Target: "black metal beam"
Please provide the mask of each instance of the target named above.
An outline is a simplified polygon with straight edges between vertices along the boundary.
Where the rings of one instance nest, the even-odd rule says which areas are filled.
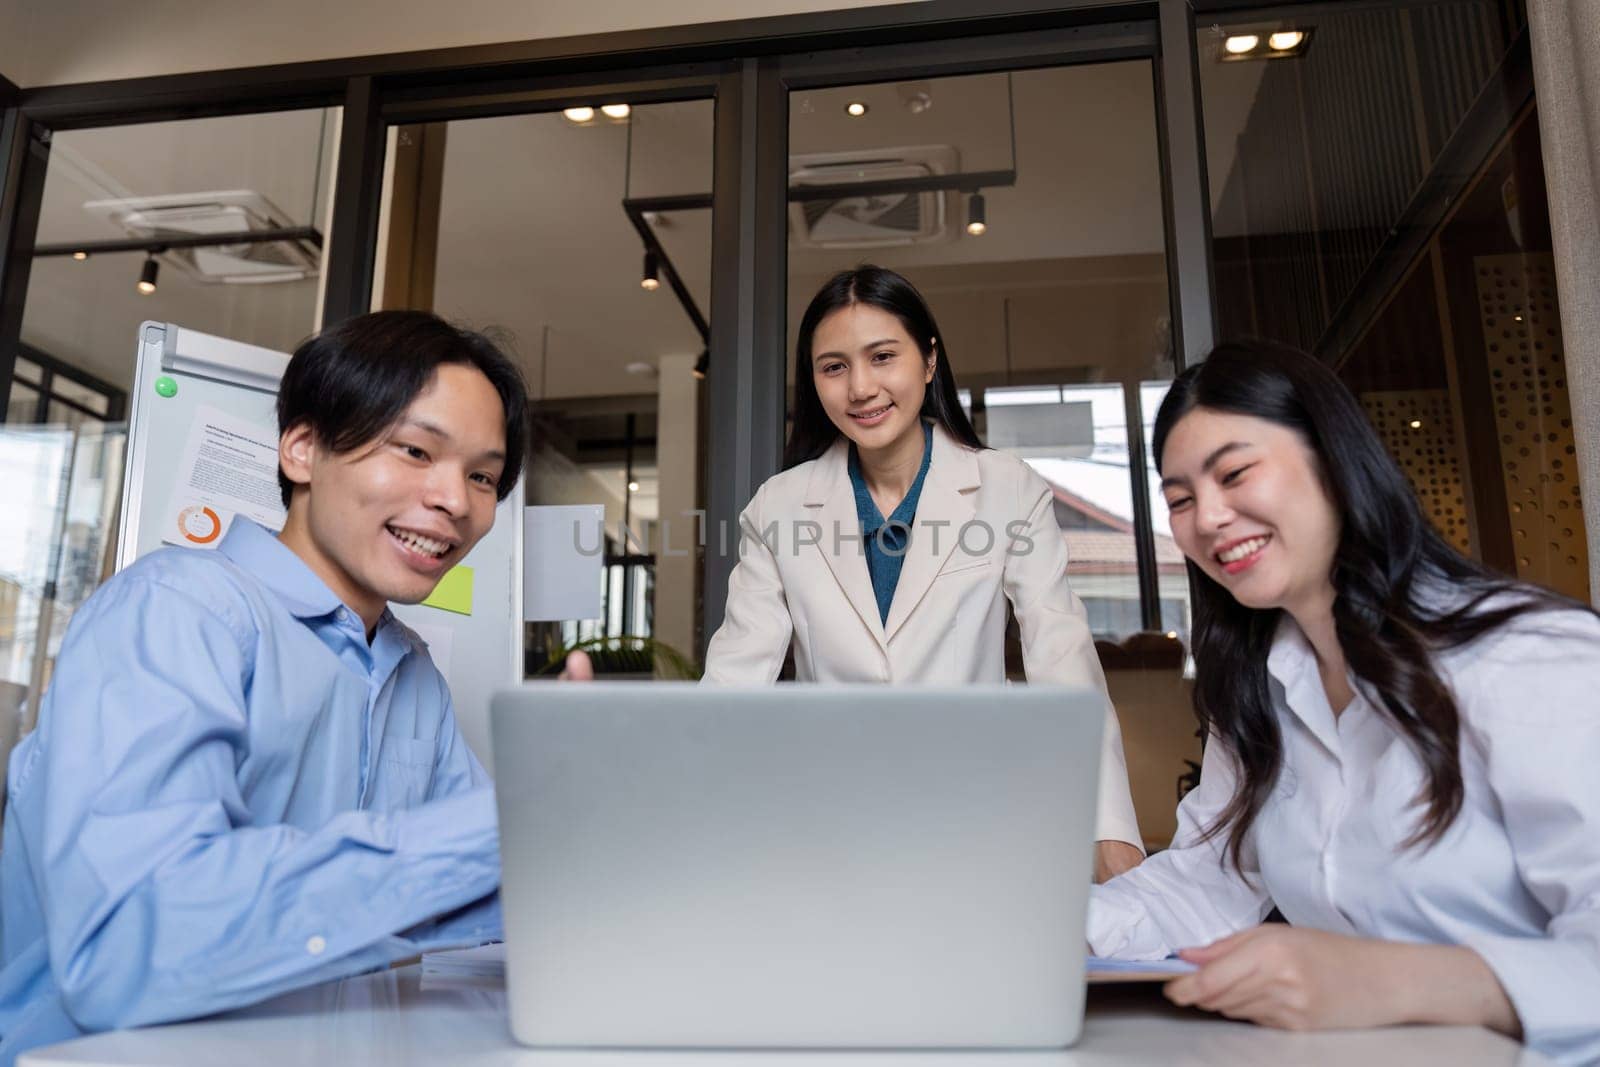
[[[1302,19],[1380,9],[1390,11],[1400,8],[1457,5],[1462,0],[1300,0],[1296,2],[1274,3],[1261,0],[1192,0],[1196,15],[1203,21],[1217,20],[1239,24],[1255,21],[1274,21]]]
[[[1156,13],[1156,0],[1144,3],[1104,5],[1097,10],[1059,13],[1053,24],[1016,27],[997,22],[981,38],[957,34],[933,41],[910,36],[868,47],[856,41],[832,51],[794,53],[781,58],[781,73],[789,90],[986,73],[1010,72],[1069,63],[1112,62],[1153,56],[1157,43],[1152,21]]]
[[[521,76],[501,81],[407,88],[384,87],[381,111],[386,122],[393,124],[450,121],[560,110],[570,106],[626,103],[634,106],[705,99],[714,95],[718,79],[732,68],[727,62],[680,64],[668,67],[620,72],[608,69],[591,73]]]
[[[371,77],[352,78],[344,102],[329,243],[324,261],[325,282],[322,322],[324,328],[370,311],[382,185],[385,132],[375,85]]]
[[[788,96],[774,59],[745,60],[737,74],[728,76],[717,96],[714,136],[714,188],[711,340],[706,384],[709,410],[715,414],[707,431],[706,540],[703,580],[703,637],[708,638],[723,621],[728,582],[739,555],[739,515],[763,481],[780,469],[785,406],[785,301],[787,270],[787,224],[784,191],[787,183]]]
[[[38,129],[18,108],[11,108],[0,118],[0,240],[4,254],[0,258],[0,421],[7,408],[17,355],[49,152],[49,132]]]
[[[886,179],[877,181],[818,185],[789,186],[787,193],[788,202],[808,202],[855,197],[885,196],[900,193],[929,192],[949,190],[976,192],[990,188],[1014,186],[1016,181],[1016,171],[1002,170],[927,176],[902,179]]]
[[[811,186],[789,186],[786,193],[788,202],[803,202],[950,190],[977,192],[983,189],[1011,186],[1016,182],[1016,170],[1003,170]],[[704,341],[709,342],[709,325],[693,297],[681,279],[668,253],[644,217],[647,212],[658,214],[684,210],[703,210],[712,207],[713,197],[709,194],[682,194],[650,198],[631,198],[623,200],[623,209],[647,249],[655,252],[676,297]]]
[[[710,326],[681,277],[672,259],[645,217],[645,209],[639,208],[633,201],[625,199],[622,203],[625,214],[639,235],[646,250],[655,253],[661,272],[682,308],[699,334],[703,344],[710,344]],[[710,197],[706,197],[705,207],[710,207]]]
[[[445,94],[457,94],[463,84],[546,75],[574,75],[600,70],[628,70],[673,64],[736,61],[744,57],[831,48],[860,48],[995,33],[1030,31],[1111,18],[1146,17],[1153,8],[1153,0],[925,0],[918,2],[516,42],[350,57],[319,61],[22,89],[21,103],[29,117],[54,129],[333,105],[338,104],[349,78],[372,78],[393,89],[439,87]]]
[[[1146,451],[1143,428],[1143,405],[1139,380],[1124,382],[1124,393],[1127,451],[1132,488],[1132,506],[1135,536],[1136,568],[1140,597],[1141,625],[1144,630],[1154,632],[1162,630],[1158,564],[1156,556]]]
[[[1203,119],[1195,52],[1194,14],[1188,0],[1161,0],[1160,28],[1161,56],[1155,72],[1159,154],[1161,162],[1167,263],[1173,351],[1178,369],[1201,360],[1215,344],[1215,295],[1210,202],[1203,132]]]
[[[308,226],[278,229],[189,236],[159,236],[36,246],[33,252],[35,258],[65,256],[86,253],[90,255],[135,252],[157,253],[173,249],[222,246],[283,241],[306,241],[321,249],[324,237],[316,228]]]

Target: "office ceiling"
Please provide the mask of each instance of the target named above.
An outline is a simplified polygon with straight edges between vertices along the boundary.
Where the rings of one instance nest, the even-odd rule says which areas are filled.
[[[537,395],[552,397],[655,393],[650,367],[667,354],[698,354],[702,341],[666,287],[649,294],[639,287],[642,246],[622,211],[622,198],[710,190],[712,105],[706,101],[640,107],[628,122],[575,126],[556,113],[456,122],[448,127],[435,298],[436,309],[474,325],[500,327],[521,359]],[[1019,72],[1015,76],[1016,186],[986,190],[989,231],[979,239],[962,233],[964,201],[947,197],[946,238],[929,244],[882,249],[795,249],[790,266],[796,285],[810,286],[827,272],[868,259],[910,269],[938,269],[942,289],[956,284],[965,265],[978,285],[1003,265],[1012,281],[1032,263],[1159,254],[1164,240],[1150,64],[1138,61]],[[122,235],[83,205],[109,197],[231,189],[254,189],[296,222],[324,226],[338,116],[314,111],[66,132],[56,138],[40,227],[41,242],[85,240]],[[136,324],[152,317],[281,349],[292,348],[316,323],[317,285],[310,281],[247,286],[198,284],[165,267],[156,296],[135,294],[139,255],[104,255],[80,264],[69,259],[36,260],[24,326],[24,339],[117,385],[129,382]],[[953,145],[962,171],[1007,169],[1011,151],[1005,74],[802,92],[792,100],[792,153]],[[709,312],[710,211],[662,215],[655,229],[702,310]],[[1241,126],[1260,76],[1254,65],[1237,64],[1211,90],[1213,168],[1228,159],[1227,129]],[[868,104],[867,115],[852,119],[843,108],[852,99]]]

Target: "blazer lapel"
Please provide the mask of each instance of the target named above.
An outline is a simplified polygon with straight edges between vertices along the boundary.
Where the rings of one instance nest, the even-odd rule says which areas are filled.
[[[924,597],[947,560],[955,550],[961,527],[973,518],[975,510],[970,493],[982,483],[975,455],[950,437],[936,424],[932,437],[933,456],[916,509],[912,535],[892,601],[886,627],[886,641],[892,639]]]
[[[816,550],[820,552],[840,588],[880,647],[886,647],[887,643],[865,559],[865,545],[860,541],[861,529],[847,468],[848,442],[841,437],[819,460],[809,482],[805,502],[807,518],[817,522],[821,529]]]

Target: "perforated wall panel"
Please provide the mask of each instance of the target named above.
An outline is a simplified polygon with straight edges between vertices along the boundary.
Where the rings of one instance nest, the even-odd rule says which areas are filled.
[[[1448,391],[1441,389],[1377,391],[1362,393],[1359,399],[1388,451],[1406,475],[1426,515],[1440,533],[1463,553],[1471,552],[1469,525],[1463,490],[1463,461],[1455,434]]]
[[[1549,254],[1476,257],[1474,262],[1510,519],[1519,576],[1586,601],[1588,593],[1588,567],[1553,262]]]

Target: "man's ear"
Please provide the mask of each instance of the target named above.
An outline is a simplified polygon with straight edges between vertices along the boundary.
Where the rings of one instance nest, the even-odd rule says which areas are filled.
[[[310,484],[316,446],[315,435],[310,424],[305,421],[293,425],[284,431],[280,437],[278,453],[280,467],[286,477],[297,486]]]

